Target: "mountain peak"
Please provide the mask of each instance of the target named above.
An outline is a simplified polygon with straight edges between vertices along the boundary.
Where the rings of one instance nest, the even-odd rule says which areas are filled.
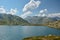
[[[0,24],[4,25],[2,24],[11,25],[25,25],[29,24],[27,21],[18,16],[9,14],[0,14]]]

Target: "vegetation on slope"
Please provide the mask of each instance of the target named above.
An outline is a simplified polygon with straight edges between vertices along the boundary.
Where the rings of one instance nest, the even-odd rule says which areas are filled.
[[[37,17],[38,19],[36,19],[36,17],[32,17],[36,19],[36,21],[38,21],[36,24],[30,23],[27,21],[18,16],[12,15],[11,14],[0,14],[0,25],[23,25],[24,26],[28,25],[28,26],[49,26],[49,27],[53,27],[53,28],[60,28],[60,20],[57,20],[56,22],[55,18],[53,19],[52,18],[43,17],[42,19],[41,17]],[[38,21],[39,20],[39,21]],[[43,20],[43,21],[42,20]]]
[[[29,25],[29,23],[25,20],[18,16],[13,15],[9,14],[0,14],[0,25]]]
[[[45,24],[43,25],[47,26],[60,29],[60,20],[52,22],[48,22]]]
[[[60,36],[57,36],[49,35],[47,36],[36,36],[25,38],[22,40],[60,40]]]

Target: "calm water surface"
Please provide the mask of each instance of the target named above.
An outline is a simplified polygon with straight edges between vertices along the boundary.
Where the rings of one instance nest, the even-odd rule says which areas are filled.
[[[24,38],[34,36],[40,36],[52,34],[55,35],[59,35],[60,37],[60,30],[56,29],[43,26],[0,26],[0,40],[22,40]]]

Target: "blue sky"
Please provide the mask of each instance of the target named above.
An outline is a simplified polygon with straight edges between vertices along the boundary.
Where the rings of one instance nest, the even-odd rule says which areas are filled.
[[[0,0],[0,7],[3,6],[6,10],[10,11],[11,9],[15,9],[16,8],[18,10],[16,14],[14,15],[19,15],[19,16],[24,14],[25,13],[31,13],[32,12],[31,16],[32,15],[35,15],[39,13],[41,9],[42,10],[47,9],[47,13],[60,13],[60,0],[34,0],[35,2],[38,1],[40,2],[39,6],[31,10],[30,8],[29,11],[30,12],[23,12],[23,10],[26,4],[27,4],[32,0]]]

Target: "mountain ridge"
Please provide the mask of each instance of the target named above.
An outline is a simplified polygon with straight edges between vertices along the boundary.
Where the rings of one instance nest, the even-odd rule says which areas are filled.
[[[35,16],[30,16],[32,17],[28,16],[28,17],[24,19],[26,20],[30,23],[35,24],[41,24],[45,23],[49,21],[57,21],[57,18],[46,17],[45,15],[45,17]]]
[[[9,14],[0,14],[0,25],[4,25],[2,24],[9,25],[28,25],[29,23],[25,20],[18,16]]]

